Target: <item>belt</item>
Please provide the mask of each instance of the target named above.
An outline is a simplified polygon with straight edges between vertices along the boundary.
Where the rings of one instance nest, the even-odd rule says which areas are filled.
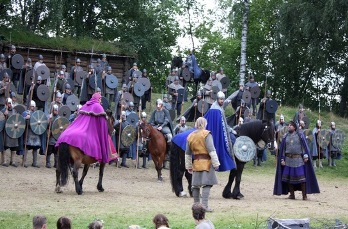
[[[205,159],[210,160],[211,158],[209,154],[195,154],[194,157],[195,160],[200,159]]]
[[[296,154],[286,153],[285,156],[291,158],[302,158],[302,155],[300,154]]]

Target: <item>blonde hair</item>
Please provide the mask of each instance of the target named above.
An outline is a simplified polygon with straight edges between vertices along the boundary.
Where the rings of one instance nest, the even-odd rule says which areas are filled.
[[[207,124],[207,120],[203,117],[199,117],[196,121],[195,124],[195,128],[198,129],[205,129]]]

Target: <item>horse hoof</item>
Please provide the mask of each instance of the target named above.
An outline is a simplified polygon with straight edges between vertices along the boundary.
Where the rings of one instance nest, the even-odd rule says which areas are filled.
[[[62,193],[63,192],[60,187],[56,187],[55,190],[56,193]]]
[[[98,188],[99,193],[100,192],[104,192],[104,188]]]

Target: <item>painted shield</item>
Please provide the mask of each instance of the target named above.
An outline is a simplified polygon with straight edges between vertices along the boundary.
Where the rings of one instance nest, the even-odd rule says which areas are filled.
[[[137,124],[139,120],[138,115],[136,113],[132,113],[128,115],[126,119],[131,125],[135,127]]]
[[[222,89],[222,85],[220,81],[218,80],[214,80],[212,83],[213,88],[215,86],[219,88],[219,91],[223,90]]]
[[[60,117],[56,119],[55,120],[52,125],[52,136],[57,140],[63,131],[68,127],[70,123],[68,119],[65,117]]]
[[[338,129],[334,131],[336,132],[332,135],[332,144],[337,148],[341,148],[342,144],[343,144],[345,139],[345,135],[343,131]]]
[[[46,65],[43,65],[39,66],[36,70],[36,76],[41,76],[42,78],[42,80],[44,80],[48,79],[50,75],[50,71],[48,67]]]
[[[133,70],[133,74],[132,77],[139,78],[143,75],[142,74],[141,71],[137,70],[135,70],[134,72]]]
[[[117,88],[118,85],[118,81],[117,77],[111,74],[110,75],[106,75],[106,77],[105,82],[107,87],[111,89]]]
[[[134,141],[136,137],[136,130],[134,126],[130,125],[127,125],[123,130],[121,136],[121,140],[122,144],[126,147],[129,147]]]
[[[70,106],[64,105],[60,107],[58,111],[58,115],[61,117],[64,117],[68,119],[71,114],[71,111],[69,107]]]
[[[198,111],[203,115],[207,112],[209,108],[209,104],[204,100],[201,99],[198,103],[197,106]]]
[[[222,85],[222,89],[227,89],[229,87],[230,83],[230,79],[228,77],[224,77],[220,79],[221,85]]]
[[[27,110],[25,106],[21,104],[16,105],[13,109],[15,109],[18,114],[23,114],[24,111]]]
[[[0,131],[2,131],[4,129],[6,120],[4,115],[0,110]]]
[[[217,94],[220,90],[217,86],[213,86],[212,88],[211,97],[214,101],[215,100],[217,99]]]
[[[30,125],[31,129],[35,134],[39,135],[43,134],[46,130],[48,125],[48,121],[47,117],[44,112],[40,111],[42,110],[38,110],[34,112],[30,115]]]
[[[50,94],[48,86],[41,84],[37,89],[37,97],[42,101],[47,101],[49,97],[49,93]]]
[[[21,137],[25,130],[25,119],[19,114],[14,114],[16,115],[11,115],[7,120],[5,126],[5,130],[7,135],[12,138],[17,138]]]
[[[97,89],[95,88],[96,84],[98,88],[99,87],[101,90],[102,86],[102,81],[101,77],[93,75],[92,74],[89,78],[89,86],[93,89]],[[98,80],[97,81],[97,82],[94,81]]]
[[[109,102],[106,97],[101,97],[101,104],[105,112],[108,108],[109,109],[110,104],[109,103]]]
[[[234,154],[239,160],[243,162],[247,162],[253,159],[256,153],[256,148],[255,144],[252,140],[252,139],[246,136],[241,136],[237,138],[235,143],[233,147],[233,150]]]
[[[323,149],[325,149],[328,145],[330,141],[330,132],[327,130],[321,130],[318,132],[317,139],[318,145]]]
[[[261,91],[259,87],[260,86],[257,86],[250,88],[251,97],[254,98],[259,98]]]
[[[144,95],[145,89],[145,87],[141,84],[143,83],[138,82],[134,84],[134,92],[136,96],[140,97]]]
[[[191,74],[188,68],[186,66],[182,71],[182,77],[183,77],[185,81],[190,81],[191,79]]]
[[[302,119],[303,122],[304,120],[305,125],[304,129],[308,129],[310,124],[310,121],[308,117],[306,116],[305,115]]]
[[[66,104],[64,105],[67,105],[72,112],[76,111],[77,107],[77,106],[80,102],[79,98],[74,94],[73,94],[69,96],[68,96],[66,100]]]
[[[309,129],[305,129],[303,132],[304,135],[308,146],[310,147],[313,141],[313,136],[314,138],[312,130]]]
[[[274,100],[268,100],[266,103],[266,111],[269,113],[275,113],[277,111],[278,105],[276,101]]]
[[[19,70],[22,69],[22,68],[24,64],[24,60],[23,56],[19,54],[15,54],[13,57],[12,55],[11,62],[12,67]]]
[[[13,73],[11,69],[7,68],[5,70],[4,68],[1,72],[0,70],[0,80],[3,80],[3,76],[5,72],[8,74],[10,79],[12,79]]]
[[[33,76],[33,70],[30,70],[26,72],[25,77],[25,82],[27,86],[30,86],[33,82],[34,81]]]
[[[251,93],[249,91],[245,90],[242,95],[242,98],[246,104],[249,104],[251,100]]]
[[[138,79],[137,83],[140,83],[144,86],[145,90],[146,91],[150,89],[151,85],[150,80],[148,78],[142,77]]]
[[[177,98],[177,102],[179,103],[183,102],[184,98],[185,90],[184,88],[181,88],[177,90],[178,95]]]
[[[126,105],[130,103],[128,102],[134,102],[134,98],[133,98],[132,94],[131,94],[128,92],[123,92],[122,96],[121,97],[121,104],[125,106],[128,106]]]
[[[87,74],[89,74],[85,71],[78,71],[76,74],[75,80],[78,85],[81,85],[83,80],[84,79],[85,79]]]

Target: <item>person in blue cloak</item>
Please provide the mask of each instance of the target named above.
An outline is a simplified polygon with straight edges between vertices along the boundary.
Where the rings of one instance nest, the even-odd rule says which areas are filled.
[[[287,195],[290,191],[289,199],[295,199],[295,191],[302,191],[302,199],[307,201],[307,194],[320,193],[319,187],[313,167],[309,149],[305,138],[303,134],[297,131],[297,124],[291,120],[288,125],[288,133],[284,137],[281,144],[277,160],[277,166],[273,194],[276,195]]]

